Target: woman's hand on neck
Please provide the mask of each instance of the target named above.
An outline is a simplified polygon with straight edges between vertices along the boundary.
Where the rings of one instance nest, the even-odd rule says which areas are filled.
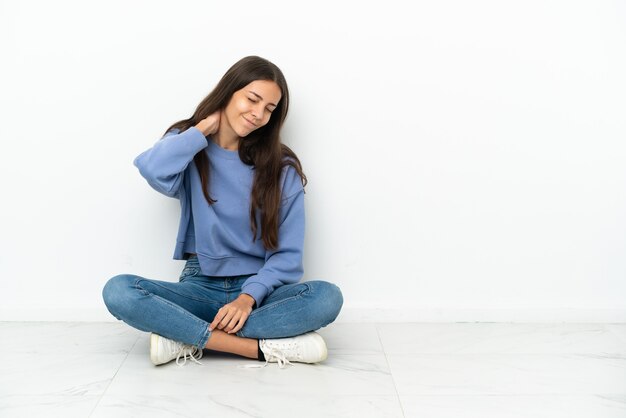
[[[200,121],[194,126],[203,133],[204,136],[214,135],[219,130],[220,126],[221,116],[221,111],[216,111]]]

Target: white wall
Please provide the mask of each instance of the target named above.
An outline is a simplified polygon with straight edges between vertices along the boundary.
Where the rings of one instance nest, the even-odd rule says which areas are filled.
[[[101,1],[4,1],[0,1],[0,142],[0,167],[4,194],[0,219],[0,320],[114,320],[102,303],[101,290],[107,279],[119,273],[133,273],[160,280],[176,281],[185,261],[172,260],[180,204],[152,190],[131,163],[134,157],[151,146],[172,122],[188,117],[233,62],[252,53],[270,59],[282,68],[290,85],[292,105],[284,137],[300,158],[309,180],[306,197],[307,227],[304,280],[326,279],[342,287],[346,301],[339,320],[502,321],[626,321],[626,80],[626,5],[617,1],[533,1],[311,2]]]

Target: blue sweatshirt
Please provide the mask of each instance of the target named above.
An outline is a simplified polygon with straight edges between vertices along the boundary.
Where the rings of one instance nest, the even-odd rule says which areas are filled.
[[[255,299],[257,307],[261,306],[263,299],[278,286],[299,282],[303,274],[303,251],[305,227],[304,192],[301,178],[292,166],[284,167],[281,176],[282,201],[279,213],[278,249],[269,251],[264,249],[261,237],[261,216],[257,209],[257,236],[254,242],[249,218],[250,196],[255,170],[240,160],[238,152],[224,149],[196,128],[192,127],[181,133],[176,129],[171,130],[148,149],[135,158],[133,163],[152,188],[169,197],[179,199],[181,206],[181,217],[173,259],[184,260],[185,253],[197,253],[202,273],[208,276],[231,276],[254,274],[242,284],[242,293],[247,293]],[[209,184],[209,195],[216,203],[210,206],[204,196],[200,179],[193,157],[200,151],[207,153],[210,165]]]

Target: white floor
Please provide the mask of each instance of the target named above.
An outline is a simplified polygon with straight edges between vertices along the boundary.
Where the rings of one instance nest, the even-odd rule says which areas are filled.
[[[430,418],[587,417],[593,418],[626,417],[626,324],[514,324],[474,323],[332,324],[318,332],[326,338],[330,356],[325,362],[314,365],[297,364],[281,369],[274,363],[263,369],[241,369],[239,365],[260,363],[242,358],[206,350],[201,365],[188,361],[184,368],[172,363],[156,367],[151,364],[147,355],[149,334],[138,331],[122,323],[0,322],[0,350],[4,360],[0,366],[0,417],[248,417],[426,417]]]

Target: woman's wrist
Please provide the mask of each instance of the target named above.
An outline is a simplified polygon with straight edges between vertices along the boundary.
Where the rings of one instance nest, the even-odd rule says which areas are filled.
[[[195,125],[194,127],[201,131],[205,137],[209,134],[206,131],[206,125],[202,123],[204,122],[202,120],[201,122]]]
[[[254,298],[250,295],[245,293],[241,293],[239,296],[239,298],[241,298],[245,300],[245,301],[249,303],[250,307],[254,307],[254,306],[256,302]]]

